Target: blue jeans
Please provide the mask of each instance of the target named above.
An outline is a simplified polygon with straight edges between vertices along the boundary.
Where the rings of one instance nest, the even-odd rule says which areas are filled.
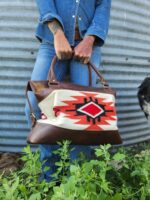
[[[61,61],[59,60],[55,66],[55,73],[57,80],[62,81],[63,81],[65,77],[69,72],[71,82],[75,83],[76,84],[88,86],[89,82],[89,80],[88,67],[78,61],[74,60],[67,60]],[[54,46],[46,42],[42,42],[40,45],[38,53],[34,67],[31,76],[31,80],[47,80],[47,77],[51,62],[55,54],[55,51]],[[42,167],[43,170],[45,166],[49,166],[50,168],[51,169],[46,172],[43,171],[41,178],[47,180],[47,181],[51,180],[51,176],[50,176],[55,170],[55,163],[58,159],[56,155],[52,154],[52,152],[58,148],[58,145],[51,145],[41,144],[39,145],[40,151],[40,160],[42,161],[47,160],[43,166]],[[91,150],[90,146],[82,145],[71,145],[71,147],[75,147],[75,148],[71,153],[71,158],[72,160],[76,159],[79,152],[84,152],[87,156],[89,159],[91,156]],[[99,69],[100,65],[101,54],[99,46],[94,46],[91,58],[92,63]],[[29,98],[35,114],[37,119],[41,118],[40,117],[40,110],[38,106],[38,103],[33,92],[29,91],[28,92]],[[27,101],[26,100],[25,109],[25,114],[28,124],[29,128],[31,127],[31,123],[29,106]],[[95,86],[96,84],[97,75],[93,72],[92,73],[92,85]],[[75,45],[76,45],[80,42],[76,41]]]

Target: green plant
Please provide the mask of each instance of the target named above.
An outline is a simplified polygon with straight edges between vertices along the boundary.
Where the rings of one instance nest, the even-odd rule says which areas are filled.
[[[44,199],[46,200],[49,195],[49,189],[53,187],[54,183],[48,183],[44,180],[40,182],[39,179],[39,175],[40,175],[42,171],[41,172],[42,163],[40,162],[39,155],[39,150],[38,150],[34,153],[33,154],[31,150],[29,145],[27,147],[23,149],[23,155],[21,158],[22,161],[24,161],[24,165],[22,169],[18,171],[14,172],[10,172],[9,176],[6,177],[4,173],[2,175],[1,173],[0,182],[0,199],[3,200],[37,200]]]
[[[112,168],[110,161],[110,155],[108,151],[111,145],[107,145],[103,146],[101,144],[100,148],[95,150],[95,153],[97,157],[102,159],[97,159],[89,161],[85,161],[80,164],[76,163],[70,165],[68,173],[70,175],[64,179],[60,186],[55,186],[53,190],[54,190],[54,194],[53,194],[51,199],[54,200],[58,199],[63,200],[65,199],[70,200],[74,200],[78,199],[83,200],[97,200],[101,199],[108,200],[106,199],[118,200],[116,199],[120,200],[122,199],[122,195],[118,193],[114,194],[112,190],[111,184],[107,179],[107,175],[110,171]],[[117,161],[121,161],[124,156],[123,155],[118,153],[114,157]]]
[[[70,156],[70,141],[63,141],[62,143],[58,143],[60,147],[54,153],[60,158],[56,163],[56,170],[53,176],[53,180],[49,182],[44,181],[39,181],[39,177],[42,172],[42,164],[40,161],[40,156],[39,149],[34,153],[31,151],[30,146],[24,148],[22,157],[20,159],[24,162],[24,166],[20,170],[8,173],[10,175],[3,173],[0,174],[0,199],[3,200],[150,200],[150,150],[148,146],[138,152],[132,151],[132,149],[119,148],[115,153],[111,153],[111,145],[101,145],[95,149],[95,156],[90,160],[86,160],[83,154],[75,161],[71,161]],[[44,170],[50,170],[47,166]]]

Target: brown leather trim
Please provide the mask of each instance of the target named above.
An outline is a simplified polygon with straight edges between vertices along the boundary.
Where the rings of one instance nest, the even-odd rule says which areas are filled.
[[[112,131],[102,131],[98,132],[94,131],[89,131],[71,130],[57,127],[49,124],[45,124],[37,122],[35,126],[30,132],[28,138],[27,137],[27,142],[33,144],[56,144],[56,141],[67,140],[71,140],[73,145],[74,144],[93,145],[105,144],[109,143],[114,144],[121,144],[122,142],[122,140],[118,132],[118,130]]]
[[[111,94],[115,96],[116,96],[116,92],[113,90],[109,88],[98,88],[83,86],[75,84],[74,84],[67,82],[60,82],[57,84],[51,84],[50,88],[48,85],[48,81],[30,81],[30,86],[35,94],[39,103],[41,101],[54,90],[64,89],[80,91],[89,91],[103,93]]]
[[[102,90],[104,94],[105,93],[113,94],[115,97],[116,93],[113,89],[109,88],[102,88],[96,87],[84,86],[68,82],[57,82],[56,84],[52,84],[49,86],[55,89],[65,89],[78,90],[82,91],[81,90],[89,91],[102,92]],[[42,90],[40,89],[44,89],[49,88],[48,84],[48,80],[42,80],[38,81],[34,80],[30,80],[29,82],[31,87],[31,89],[29,88],[30,91],[32,89],[33,92],[37,92]]]

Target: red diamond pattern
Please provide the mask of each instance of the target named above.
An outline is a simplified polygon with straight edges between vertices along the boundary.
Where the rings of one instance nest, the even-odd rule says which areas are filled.
[[[83,113],[92,117],[93,118],[95,118],[99,115],[105,111],[98,105],[93,102],[90,102],[86,104],[78,109],[78,111],[82,112]]]

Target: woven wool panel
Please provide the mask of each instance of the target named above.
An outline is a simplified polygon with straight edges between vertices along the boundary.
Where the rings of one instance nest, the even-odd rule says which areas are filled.
[[[46,123],[60,127],[75,130],[99,131],[102,130],[117,130],[117,120],[115,106],[115,100],[114,96],[110,94],[94,92],[80,91],[76,91],[64,89],[55,90],[50,94],[43,100],[38,104],[42,112],[41,118],[37,121],[41,123]]]

